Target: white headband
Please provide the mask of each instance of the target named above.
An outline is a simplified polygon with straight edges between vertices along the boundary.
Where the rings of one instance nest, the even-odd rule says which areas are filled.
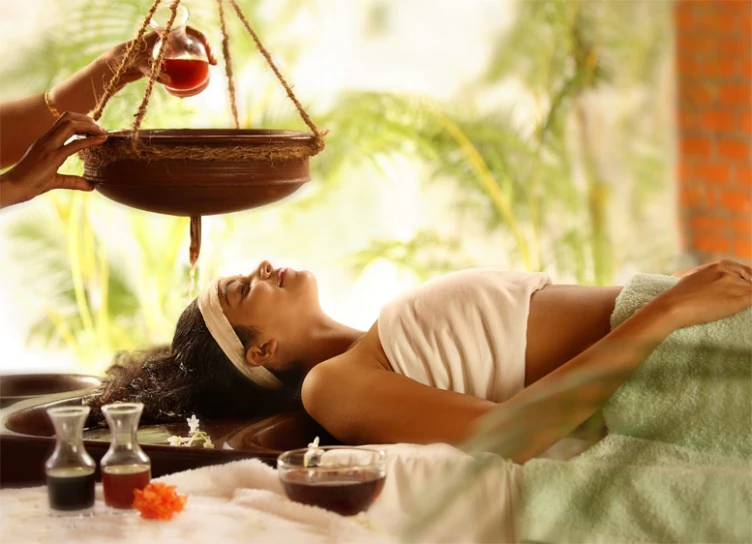
[[[208,284],[198,297],[198,306],[209,332],[227,357],[240,372],[254,383],[267,389],[280,389],[283,384],[268,370],[262,366],[249,365],[245,359],[245,350],[241,342],[224,313],[219,300],[219,277]]]

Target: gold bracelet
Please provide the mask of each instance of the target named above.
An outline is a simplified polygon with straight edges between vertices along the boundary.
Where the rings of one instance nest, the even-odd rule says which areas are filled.
[[[50,89],[44,93],[44,100],[47,107],[50,112],[54,118],[59,118],[60,114],[53,102],[50,95]]]

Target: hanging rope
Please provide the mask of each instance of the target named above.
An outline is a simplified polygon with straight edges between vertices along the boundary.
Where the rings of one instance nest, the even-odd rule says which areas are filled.
[[[237,15],[242,22],[256,44],[259,50],[264,57],[282,85],[285,89],[289,98],[291,99],[306,125],[310,128],[314,136],[314,143],[316,148],[314,154],[320,152],[325,146],[323,136],[311,119],[293,92],[290,86],[285,79],[274,63],[269,53],[263,45],[255,32],[251,27],[243,13],[235,0],[229,0],[231,3]]]
[[[138,132],[145,115],[155,82],[161,73],[167,40],[162,38],[157,55],[151,64],[149,77],[141,103],[134,117],[129,150],[121,146],[110,149],[91,148],[80,152],[85,161],[92,164],[105,164],[121,155],[135,155],[143,159],[168,158],[200,158],[205,160],[218,159],[264,158],[269,160],[298,158],[303,159],[318,153],[324,148],[324,134],[316,126],[273,61],[270,55],[251,26],[235,0],[227,0],[231,3],[234,10],[290,98],[304,122],[312,132],[313,141],[286,143],[282,146],[271,143],[265,145],[249,147],[236,146],[228,150],[216,150],[202,146],[180,146],[164,149],[147,145],[138,145]],[[118,89],[118,84],[124,72],[132,66],[138,54],[143,52],[145,45],[144,34],[162,0],[154,0],[134,39],[128,43],[122,58],[92,114],[95,121],[100,118],[108,102]],[[224,0],[217,0],[220,24],[223,38],[222,45],[233,119],[236,130],[240,127],[225,12],[223,4]],[[191,284],[188,290],[192,291],[195,280],[195,266],[201,250],[201,216],[192,216],[190,220],[190,239],[189,256],[191,268]],[[173,0],[169,5],[171,12],[163,33],[169,34],[175,21],[180,0]]]
[[[314,139],[310,155],[315,155],[325,147],[324,136],[312,120],[273,61],[269,52],[263,45],[235,0],[226,0],[231,3],[235,12],[254,41],[259,51],[263,56],[295,106],[304,122],[310,129]],[[118,67],[106,87],[104,93],[92,114],[95,121],[100,118],[108,101],[117,90],[117,85],[122,75],[132,64],[137,54],[143,50],[143,37],[149,22],[162,1],[155,0],[137,33],[136,38],[129,43]],[[132,139],[135,144],[138,138],[138,131],[143,120],[153,89],[155,80],[159,77],[162,67],[162,61],[166,46],[166,40],[162,40],[157,56],[151,64],[150,74],[144,96],[134,119]],[[217,0],[223,40],[223,54],[225,58],[227,79],[233,117],[236,128],[239,128],[239,123],[228,36],[222,0]],[[170,4],[171,13],[165,28],[165,34],[169,33],[175,20],[180,0],[173,0]]]
[[[97,120],[100,118],[107,103],[118,89],[117,85],[122,75],[131,65],[137,54],[141,52],[145,46],[143,38],[150,20],[161,2],[161,0],[155,0],[147,15],[138,31],[136,36],[132,41],[128,43],[122,58],[115,72],[105,88],[104,93],[100,99],[92,114],[92,119]]]
[[[227,31],[223,5],[225,0],[217,0],[220,25],[223,38],[222,44],[223,54],[225,61],[225,67],[228,84],[228,91],[233,119],[236,129],[240,128],[235,90],[233,75],[231,55],[230,55],[228,31]]]
[[[165,38],[160,41],[160,47],[157,56],[151,64],[150,74],[143,98],[135,117],[133,125],[132,140],[135,144],[138,139],[138,131],[146,113],[146,109],[152,93],[155,81],[159,77],[162,67],[162,63],[168,40]],[[167,36],[171,30],[177,14],[177,9],[181,0],[174,0],[170,5],[171,12],[164,29],[164,35]]]

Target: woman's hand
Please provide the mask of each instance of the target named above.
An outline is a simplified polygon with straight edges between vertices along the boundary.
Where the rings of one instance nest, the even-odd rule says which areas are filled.
[[[696,267],[692,267],[684,269],[679,270],[670,275],[673,277],[680,278],[681,278],[694,273],[698,271],[701,267],[699,266],[694,266]]]
[[[656,303],[665,304],[674,319],[678,328],[705,323],[728,317],[752,306],[752,268],[730,260],[722,260],[692,269],[673,287],[656,298]]]
[[[0,177],[2,192],[0,196],[0,208],[29,200],[50,190],[59,188],[90,191],[94,188],[90,183],[80,176],[58,174],[57,171],[69,156],[83,149],[103,143],[107,138],[106,133],[89,117],[83,114],[66,112],[60,116],[51,129],[30,146],[26,153],[15,167]],[[66,143],[69,139],[76,135],[84,137]]]
[[[145,76],[150,75],[153,58],[153,49],[159,37],[157,33],[148,33],[136,45],[137,54],[135,59],[122,75],[116,85],[118,89]],[[103,62],[112,76],[119,65],[129,46],[132,42],[126,42],[116,46],[104,54],[99,60]],[[216,65],[217,61],[213,54],[211,47],[205,35],[198,30],[188,26],[186,32],[198,39],[205,46],[210,65]],[[169,84],[169,77],[162,73],[156,80],[163,84]]]

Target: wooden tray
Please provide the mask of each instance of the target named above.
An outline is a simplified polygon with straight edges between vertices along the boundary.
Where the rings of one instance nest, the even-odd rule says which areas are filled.
[[[257,458],[273,466],[279,454],[288,449],[305,447],[318,435],[322,444],[338,444],[335,440],[304,412],[283,412],[272,417],[240,420],[200,420],[200,428],[209,433],[215,445],[214,449],[179,447],[168,446],[167,439],[173,435],[188,436],[188,423],[140,426],[137,432],[139,443],[152,462],[152,476],[157,477],[179,471],[246,458]],[[84,390],[38,397],[20,402],[0,411],[0,448],[2,455],[0,466],[0,487],[27,485],[39,485],[44,483],[44,463],[53,451],[56,441],[53,428],[45,410],[51,406],[80,405]],[[84,447],[97,463],[109,448],[110,435],[108,429],[84,430]]]
[[[108,133],[108,139],[103,145],[80,153],[85,163],[84,177],[92,183],[101,194],[124,205],[152,212],[181,216],[200,216],[235,212],[268,204],[289,196],[310,180],[308,157],[282,158],[286,151],[305,149],[314,145],[313,135],[303,132],[283,130],[182,129],[178,130],[140,130],[139,141],[145,147],[165,154],[178,148],[197,151],[183,158],[165,158],[157,153],[153,156],[123,153],[129,147],[131,131],[117,131]],[[273,158],[227,158],[244,150],[250,152],[272,149]],[[102,157],[114,150],[119,151],[115,160],[102,161]],[[214,158],[208,159],[199,156],[205,152],[214,154]]]

